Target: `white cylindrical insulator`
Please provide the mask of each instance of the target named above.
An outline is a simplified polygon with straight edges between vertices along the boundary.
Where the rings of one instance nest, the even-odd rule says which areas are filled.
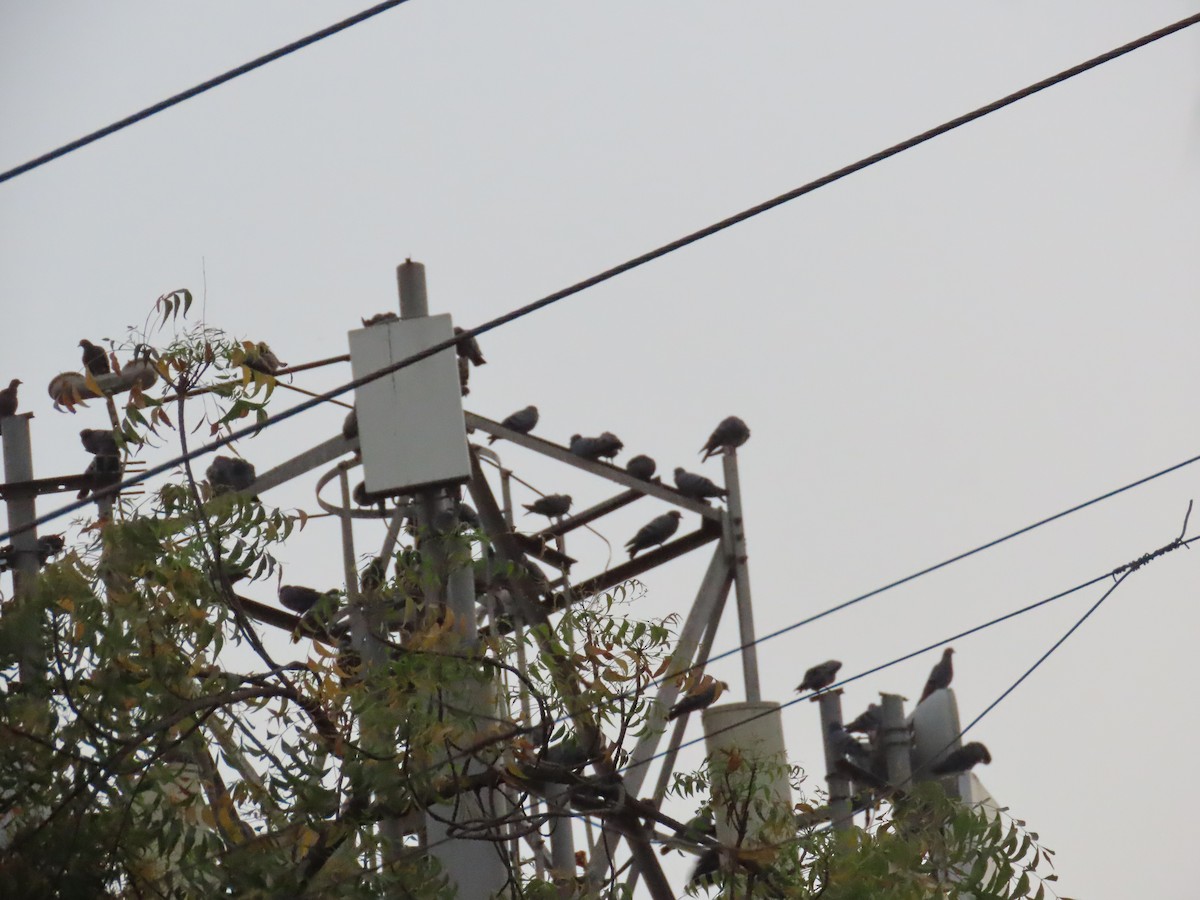
[[[779,704],[771,702],[741,702],[710,707],[702,712],[702,720],[705,733],[717,838],[723,845],[756,848],[778,845],[795,835],[788,763],[783,736]]]

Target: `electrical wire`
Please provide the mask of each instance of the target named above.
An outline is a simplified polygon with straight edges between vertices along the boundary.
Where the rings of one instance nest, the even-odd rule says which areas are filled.
[[[313,44],[400,5],[408,0],[388,0],[295,41],[174,95],[6,171],[0,173],[0,183],[10,180],[128,127],[274,61]]]
[[[194,449],[188,453],[148,469],[138,478],[125,480],[107,489],[114,493],[245,437],[250,436],[366,384],[401,370],[460,343],[524,317],[583,291],[809,193],[1036,93],[1200,22],[1200,13],[1153,32],[1040,81],[801,186],[599,273],[435,344],[394,363],[323,393],[251,426],[247,426]],[[11,529],[0,536],[0,541],[11,539],[14,534],[37,527],[90,505],[87,500],[75,502],[38,517],[18,530]],[[366,11],[379,11],[402,0]]]

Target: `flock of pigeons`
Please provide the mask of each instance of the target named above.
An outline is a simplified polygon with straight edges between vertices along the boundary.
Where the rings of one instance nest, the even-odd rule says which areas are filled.
[[[631,560],[640,552],[665,543],[678,529],[682,514],[675,509],[653,519],[642,527],[625,545]],[[712,456],[732,451],[746,443],[750,436],[750,430],[742,419],[731,415],[720,422],[701,450],[703,462]],[[611,462],[624,448],[623,442],[610,431],[596,436],[571,435],[568,447],[571,453],[585,460]],[[727,496],[727,491],[705,476],[677,467],[674,471],[675,486],[680,494],[701,502]],[[568,494],[548,494],[523,507],[530,513],[543,515],[550,519],[561,518],[570,510],[573,500]],[[538,407],[531,405],[513,413],[501,421],[502,427],[525,436],[533,431],[539,420]],[[655,475],[657,468],[655,460],[645,455],[636,455],[626,462],[625,471],[639,480],[661,482]],[[488,438],[489,445],[502,438],[494,435]]]

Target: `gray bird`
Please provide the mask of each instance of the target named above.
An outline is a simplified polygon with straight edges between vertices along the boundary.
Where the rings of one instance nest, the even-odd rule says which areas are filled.
[[[679,492],[688,497],[702,501],[712,497],[726,497],[728,492],[703,475],[687,472],[681,467],[677,467],[674,472],[674,479]]]
[[[470,393],[469,382],[471,365],[469,359],[460,355],[457,359],[457,363],[460,386],[460,396],[468,396]]]
[[[655,518],[641,528],[625,545],[631,559],[635,557],[638,552],[664,543],[677,531],[682,514],[678,510],[673,510]]]
[[[726,682],[714,680],[681,698],[670,710],[666,717],[666,721],[672,721],[682,715],[706,708],[714,703],[729,686]]]
[[[280,370],[285,368],[287,364],[279,360],[266,342],[257,342],[250,353],[246,354],[244,363],[248,368],[269,375],[274,375]]]
[[[321,599],[335,592],[322,593],[306,586],[292,585],[281,585],[278,589],[278,597],[281,604],[286,608],[302,615],[312,610]]]
[[[83,500],[91,493],[99,494],[120,482],[123,472],[123,467],[119,457],[100,455],[94,456],[83,474],[87,480],[85,484],[77,494],[77,499]]]
[[[830,722],[828,727],[831,747],[840,755],[858,763],[869,763],[869,750],[858,740],[851,735],[848,730],[834,722]]]
[[[472,529],[478,530],[482,528],[482,522],[476,510],[470,505],[459,500],[456,504],[456,509],[459,522]]]
[[[630,459],[626,464],[626,471],[631,475],[644,481],[650,481],[656,470],[656,461],[647,455],[637,455]]]
[[[365,328],[373,325],[395,321],[399,321],[399,316],[394,312],[382,312],[374,315],[368,318],[359,318]]]
[[[371,592],[379,589],[387,577],[387,561],[382,557],[374,557],[370,563],[366,566],[360,575],[360,587],[363,592]]]
[[[843,664],[837,660],[828,660],[807,670],[801,683],[796,688],[796,693],[803,693],[807,690],[819,691],[829,686],[835,681],[837,672]]]
[[[50,557],[62,553],[65,545],[64,536],[60,534],[51,534],[47,535],[39,536],[37,542],[37,550],[39,563],[45,564]]]
[[[923,701],[936,691],[947,688],[951,683],[953,676],[952,656],[954,652],[953,648],[946,648],[941,659],[932,669],[918,703]]]
[[[569,445],[570,452],[588,460],[597,461],[603,458],[612,459],[623,447],[623,443],[612,432],[605,432],[597,437],[583,437],[577,434],[571,437]]]
[[[474,366],[481,366],[486,364],[486,360],[483,355],[480,346],[475,337],[472,336],[461,341],[456,345],[456,351],[460,357],[466,357]],[[453,330],[456,336],[466,333],[461,327],[455,326]]]
[[[598,440],[603,444],[600,453],[600,458],[606,458],[610,460],[614,457],[624,448],[624,444],[615,434],[606,431],[601,434]]]
[[[720,422],[702,449],[703,460],[707,460],[711,456],[731,450],[741,446],[746,443],[750,436],[750,431],[745,422],[736,416],[730,416]]]
[[[120,455],[113,431],[102,429],[82,429],[80,433],[81,442],[86,451],[97,456],[110,456],[114,457]]]
[[[882,710],[879,704],[871,703],[866,710],[844,727],[846,731],[870,734],[876,733],[882,725]]]
[[[0,391],[0,420],[15,415],[18,404],[18,386],[23,383],[18,379],[12,379],[8,387]]]
[[[351,410],[345,417],[342,427],[342,434],[345,439],[350,440],[358,436],[359,432],[356,408]]]
[[[501,421],[501,425],[511,430],[524,435],[530,433],[539,421],[539,409],[534,405],[530,405],[513,413]],[[487,442],[491,444],[502,438],[492,434]]]
[[[569,495],[559,494],[552,494],[541,497],[533,503],[522,505],[530,513],[543,515],[549,518],[556,518],[565,515],[572,505],[572,499]]]
[[[970,742],[949,754],[939,762],[931,767],[930,771],[936,775],[945,775],[960,774],[968,771],[975,765],[979,763],[990,764],[992,759],[988,750],[985,745],[979,742]]]
[[[213,489],[214,494],[243,491],[255,482],[256,474],[254,466],[243,459],[225,456],[217,456],[206,471],[206,475]]]
[[[83,348],[82,361],[87,371],[94,375],[111,374],[111,368],[110,361],[104,349],[83,338],[78,345]]]

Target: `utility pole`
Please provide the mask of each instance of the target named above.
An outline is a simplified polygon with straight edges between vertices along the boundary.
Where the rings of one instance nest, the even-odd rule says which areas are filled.
[[[823,692],[818,695],[822,733],[827,772],[828,802],[831,822],[835,830],[848,830],[853,824],[853,811],[849,779],[838,771],[838,764],[842,757],[842,752],[836,745],[834,733],[843,727],[841,704],[841,688]]]
[[[38,539],[33,523],[36,519],[36,490],[20,490],[6,494],[8,530],[15,532],[12,540],[14,593],[17,605],[21,605],[31,589],[39,568]],[[5,479],[7,484],[27,484],[33,481],[33,470],[29,424],[31,412],[0,419]],[[24,685],[31,685],[43,678],[44,657],[42,648],[35,642],[25,648],[19,667],[21,680]]]

